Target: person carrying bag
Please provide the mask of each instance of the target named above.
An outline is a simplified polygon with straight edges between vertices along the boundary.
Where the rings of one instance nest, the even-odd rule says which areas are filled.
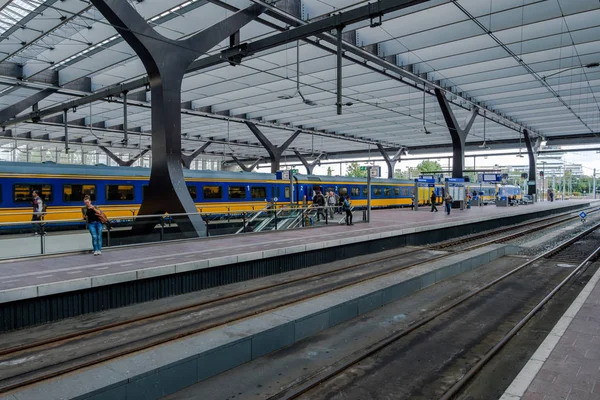
[[[87,222],[89,231],[91,235],[92,239],[93,254],[96,256],[101,255],[102,243],[102,234],[103,224],[108,223],[108,218],[104,212],[93,205],[92,204],[90,196],[86,195],[84,198],[84,202],[85,218]]]

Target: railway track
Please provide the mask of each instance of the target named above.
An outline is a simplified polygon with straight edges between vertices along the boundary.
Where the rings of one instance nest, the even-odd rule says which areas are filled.
[[[417,249],[397,255],[393,255],[334,269],[320,273],[237,292],[228,296],[198,302],[194,304],[123,321],[119,321],[13,347],[0,349],[0,365],[12,365],[0,382],[0,393],[105,361],[200,332],[256,314],[311,298],[335,290],[423,264],[447,256],[447,253],[435,253],[437,245],[426,249]],[[486,240],[459,250],[463,252],[494,243],[500,242],[561,223],[567,222],[574,217],[555,216],[528,224],[526,229],[513,226],[518,232]],[[511,229],[504,228],[468,237],[470,242],[500,235]],[[235,310],[233,305],[254,298],[260,294],[264,301],[241,310]],[[212,316],[200,322],[184,323],[190,314]],[[33,369],[25,370],[19,360],[31,359],[44,360],[25,364],[38,366]],[[87,344],[91,339],[110,343],[101,349]],[[445,243],[445,248],[449,248],[452,242],[456,245],[464,243],[464,238]],[[411,256],[415,258],[413,262],[397,264]],[[298,288],[301,283],[310,286],[310,290]],[[135,338],[134,342],[123,340],[123,336]],[[421,255],[427,255],[426,259],[420,259]],[[106,338],[112,334],[116,339]],[[158,322],[162,328],[156,327]],[[218,310],[224,311],[219,315]],[[56,353],[62,356],[57,358]]]
[[[456,381],[452,381],[439,400],[450,400],[459,395],[461,391],[481,370],[540,309],[569,282],[588,267],[600,254],[599,239],[600,235],[598,223],[585,231],[517,267],[446,306],[418,321],[408,328],[393,334],[378,342],[355,352],[342,360],[319,371],[310,376],[299,379],[294,383],[268,398],[270,400],[285,400],[299,398],[321,398],[319,388],[324,393],[335,392],[335,379],[344,381],[341,377],[345,374],[353,376],[370,376],[374,373],[356,372],[362,362],[371,368],[377,363],[373,359],[379,356],[388,360],[394,356],[394,346],[400,347],[399,342],[410,335],[413,339],[430,324],[443,319],[452,320],[447,314],[457,310],[467,302],[478,299],[483,303],[485,294],[510,277],[516,277],[518,273],[539,262],[560,262],[567,255],[571,264],[578,264],[576,268],[548,291],[546,295],[498,341],[484,354],[480,355],[479,361],[471,367],[461,356],[461,360],[467,363],[461,370],[466,369]],[[423,393],[413,398],[436,398],[430,395],[435,391],[431,390],[426,397]],[[397,377],[399,364],[395,364],[395,373],[388,376]],[[353,386],[367,385],[363,380]],[[594,238],[587,240],[588,235],[594,235]],[[337,390],[341,383],[337,382]],[[352,389],[348,389],[348,393],[352,393]],[[458,313],[455,318],[461,318]],[[380,372],[376,375],[386,375]],[[318,393],[312,393],[313,388]],[[421,336],[428,336],[424,332]],[[385,356],[380,353],[387,352]]]

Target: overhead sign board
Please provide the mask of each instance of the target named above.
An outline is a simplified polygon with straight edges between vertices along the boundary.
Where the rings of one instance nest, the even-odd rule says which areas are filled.
[[[536,181],[528,181],[528,185],[530,186],[534,186],[536,185]]]
[[[377,166],[372,166],[370,172],[370,176],[373,178],[380,177],[381,175],[381,167]]]
[[[452,182],[456,183],[457,182],[461,182],[459,183],[465,182],[465,179],[463,178],[445,178],[445,181],[448,182]]]
[[[501,182],[502,180],[502,175],[500,174],[480,174],[479,177],[479,181],[482,182]]]
[[[290,178],[290,172],[289,170],[285,170],[283,171],[277,171],[276,174],[276,179],[281,180],[289,180]]]

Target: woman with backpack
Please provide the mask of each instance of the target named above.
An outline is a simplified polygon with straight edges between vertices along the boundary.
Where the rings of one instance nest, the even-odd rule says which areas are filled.
[[[87,222],[88,228],[92,238],[93,254],[96,256],[101,255],[102,243],[102,235],[103,223],[107,223],[107,217],[101,210],[92,205],[91,199],[89,195],[85,195],[83,200],[85,205],[85,218]]]

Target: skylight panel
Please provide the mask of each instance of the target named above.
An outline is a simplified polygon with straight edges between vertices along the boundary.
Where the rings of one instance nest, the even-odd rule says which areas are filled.
[[[43,0],[13,0],[4,6],[0,11],[0,35],[1,35],[15,25],[19,23],[22,19],[26,17],[43,3]]]

